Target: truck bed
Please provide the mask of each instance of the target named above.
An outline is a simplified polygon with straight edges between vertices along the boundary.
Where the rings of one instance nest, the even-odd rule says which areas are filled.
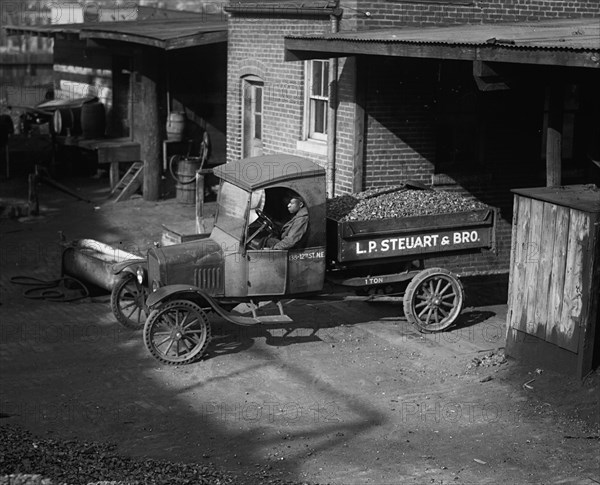
[[[329,255],[336,255],[337,262],[343,263],[356,261],[413,258],[417,256],[469,249],[492,248],[495,243],[494,233],[496,214],[492,208],[466,212],[364,221],[337,221],[327,217],[327,249]]]

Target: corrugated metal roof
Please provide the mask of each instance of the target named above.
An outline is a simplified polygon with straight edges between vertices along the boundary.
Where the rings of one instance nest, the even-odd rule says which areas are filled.
[[[219,16],[211,17],[200,15],[195,15],[184,18],[177,18],[154,20],[106,22],[94,22],[50,25],[28,26],[9,26],[5,27],[8,34],[28,34],[53,36],[57,34],[68,34],[77,35],[81,38],[117,40],[127,42],[148,45],[165,49],[173,49],[227,41],[227,20]]]
[[[449,26],[396,28],[392,29],[346,32],[323,35],[297,36],[288,36],[285,38],[311,40],[340,40],[349,42],[394,43],[483,46],[495,43],[518,48],[545,49],[600,50],[600,19],[586,19],[570,19],[533,22],[457,25]]]

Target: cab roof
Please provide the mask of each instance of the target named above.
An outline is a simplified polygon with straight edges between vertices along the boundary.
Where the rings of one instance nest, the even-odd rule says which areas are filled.
[[[246,190],[251,191],[277,185],[292,180],[325,177],[325,169],[306,158],[284,154],[274,154],[247,158],[219,165],[213,169],[214,175]]]

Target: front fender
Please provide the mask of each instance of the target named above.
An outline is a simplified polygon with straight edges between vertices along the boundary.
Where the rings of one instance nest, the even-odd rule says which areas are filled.
[[[146,272],[147,270],[147,259],[136,259],[134,260],[128,260],[118,263],[113,264],[112,270],[113,274],[130,273],[135,275],[138,267],[142,266]]]
[[[180,284],[175,285],[171,285],[159,288],[146,299],[146,304],[150,311],[156,306],[162,302],[178,294],[187,295],[194,294],[201,298],[220,316],[231,323],[244,326],[253,325],[260,323],[258,319],[251,317],[247,317],[233,314],[224,309],[218,302],[203,290],[198,287]]]
[[[210,298],[202,289],[192,286],[179,284],[162,287],[151,293],[147,299],[146,304],[149,309],[174,295],[181,293],[195,293],[202,297],[210,299]]]

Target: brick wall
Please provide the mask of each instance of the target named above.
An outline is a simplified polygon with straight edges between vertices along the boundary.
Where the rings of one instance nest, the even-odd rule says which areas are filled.
[[[364,189],[400,184],[412,180],[434,185],[443,190],[450,190],[479,200],[498,209],[497,243],[496,252],[486,251],[475,254],[464,254],[427,259],[426,266],[442,266],[459,273],[507,271],[509,263],[512,214],[512,188],[544,185],[544,166],[540,159],[543,94],[531,73],[523,72],[523,83],[514,82],[511,90],[479,94],[479,102],[485,113],[479,114],[478,123],[485,126],[485,146],[483,158],[477,165],[466,165],[460,161],[450,166],[442,165],[437,158],[439,120],[444,97],[454,98],[463,90],[476,90],[469,62],[370,57],[363,60],[358,71],[365,74],[365,132],[363,185]],[[444,70],[454,73],[452,83],[439,77]],[[336,163],[341,164],[341,152]],[[541,78],[548,73],[537,73]]]
[[[432,162],[435,146],[431,109],[433,105],[433,85],[437,63],[428,61],[418,62],[407,60],[399,62],[393,59],[384,59],[367,61],[366,102],[366,127],[363,182],[365,188],[383,186],[397,181],[416,180],[426,183],[430,183],[433,170]]]
[[[485,123],[477,128],[485,131],[485,157],[482,165],[476,167],[444,166],[437,157],[439,128],[438,115],[440,65],[451,61],[405,59],[372,56],[340,61],[339,71],[335,181],[335,194],[353,192],[355,184],[357,138],[364,135],[361,189],[386,186],[416,180],[478,199],[497,209],[498,215],[495,250],[469,254],[456,254],[427,260],[426,266],[442,266],[458,273],[504,272],[508,270],[510,260],[513,188],[544,185],[544,166],[540,159],[544,80],[556,75],[570,74],[560,68],[535,69],[530,73],[527,66],[520,66],[521,78],[530,81],[512,86],[510,91],[488,94],[483,107],[486,113]],[[295,144],[301,137],[303,101],[303,62],[283,62],[283,39],[284,35],[323,32],[330,30],[328,20],[248,18],[234,16],[230,19],[229,32],[227,139],[227,161],[239,158],[242,151],[240,78],[247,74],[257,75],[265,81],[263,153],[284,152],[308,156],[325,166],[326,158],[298,152]],[[509,21],[531,21],[550,18],[600,17],[600,2],[594,1],[517,0],[470,2],[466,0],[448,0],[447,4],[408,0],[392,2],[343,2],[347,7],[341,25],[341,30],[417,25],[455,24]],[[452,67],[463,76],[463,83],[473,85],[472,63],[453,61]],[[364,109],[364,133],[358,132],[360,118]]]
[[[463,1],[431,2],[424,0],[418,2],[413,0],[407,1],[398,0],[394,1],[364,1],[359,3],[360,12],[350,11],[351,15],[357,14],[358,29],[367,29],[386,28],[402,25],[417,25],[421,26],[447,24],[484,23],[530,21],[563,18],[600,17],[600,3],[595,0],[503,0]],[[370,12],[370,17],[365,16],[363,12]],[[353,8],[355,3],[350,4]]]
[[[238,159],[242,157],[242,109],[241,80],[243,76],[250,75],[258,76],[264,81],[263,100],[263,154],[280,152],[309,157],[325,167],[326,157],[298,151],[296,144],[302,137],[304,82],[304,64],[300,62],[284,62],[284,36],[326,32],[330,29],[329,19],[314,19],[274,18],[270,16],[250,18],[233,15],[229,22],[228,53],[227,110],[227,161]]]

